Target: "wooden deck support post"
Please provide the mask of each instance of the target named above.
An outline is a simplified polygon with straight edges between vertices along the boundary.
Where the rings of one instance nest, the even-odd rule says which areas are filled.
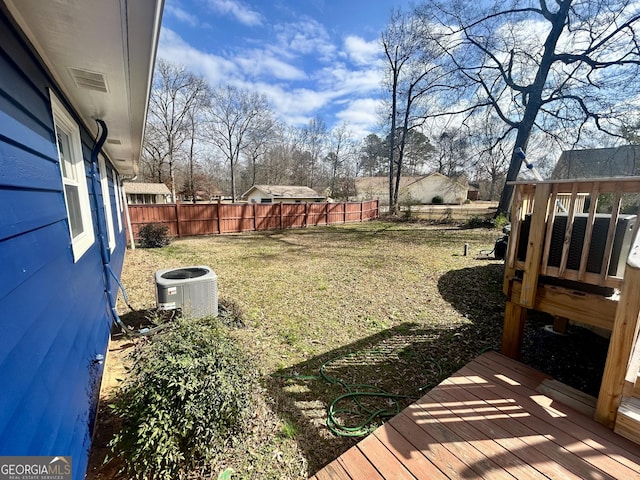
[[[507,300],[506,306],[501,349],[502,354],[511,358],[518,359],[520,352],[523,338],[525,319],[526,319],[527,309],[516,303]]]
[[[626,375],[633,348],[638,336],[638,319],[640,312],[640,296],[638,292],[640,288],[640,244],[636,237],[628,258],[624,276],[624,280],[610,340],[606,363],[596,408],[595,419],[599,422],[610,428],[614,426],[618,408],[621,400]]]
[[[528,308],[532,308],[535,302],[538,279],[543,251],[543,241],[546,229],[546,221],[549,196],[551,192],[551,184],[537,184],[534,196],[534,204],[528,241],[520,302],[524,306]]]

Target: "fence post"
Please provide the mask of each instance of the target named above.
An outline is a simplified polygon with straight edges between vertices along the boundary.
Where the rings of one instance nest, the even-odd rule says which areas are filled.
[[[256,231],[257,231],[256,211],[256,202],[252,203],[253,207],[253,230]]]
[[[279,227],[282,231],[283,227],[283,213],[282,202],[280,202],[279,205]]]
[[[344,215],[343,218],[343,223],[346,223],[347,221],[347,202],[343,202]]]
[[[181,238],[180,218],[180,206],[179,201],[176,197],[175,202],[175,208],[176,222],[176,226],[177,236]]]
[[[325,205],[325,209],[326,225],[329,225],[329,202],[326,202]]]
[[[363,215],[364,205],[364,201],[361,201],[360,204],[360,222],[363,222]]]
[[[308,206],[309,204],[307,200],[305,203],[305,204],[303,227],[306,228],[308,225]]]
[[[218,234],[222,234],[221,229],[221,198],[218,198],[217,207],[217,216],[216,214],[217,220],[217,226]]]

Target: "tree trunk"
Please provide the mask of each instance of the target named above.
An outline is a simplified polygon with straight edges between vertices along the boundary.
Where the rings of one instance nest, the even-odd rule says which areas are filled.
[[[505,185],[503,189],[496,214],[507,214],[510,209],[514,187],[508,183],[516,180],[522,164],[523,159],[515,152],[519,146],[525,152],[537,116],[542,104],[542,93],[553,63],[557,44],[566,24],[572,0],[565,0],[559,3],[559,9],[553,16],[552,27],[545,41],[544,50],[536,76],[530,90],[528,100],[522,120],[518,123],[516,140],[512,154]]]

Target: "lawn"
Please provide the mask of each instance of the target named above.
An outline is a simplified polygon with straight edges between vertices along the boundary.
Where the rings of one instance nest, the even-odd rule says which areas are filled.
[[[401,408],[486,349],[499,349],[505,299],[501,293],[503,262],[477,256],[490,251],[500,232],[488,229],[464,229],[420,223],[375,222],[272,232],[181,239],[162,249],[138,249],[128,252],[122,279],[134,308],[151,311],[155,305],[153,273],[158,269],[208,264],[218,275],[218,290],[222,303],[236,305],[246,326],[232,329],[232,335],[253,360],[262,378],[261,404],[256,409],[254,438],[241,442],[224,465],[215,466],[213,473],[231,467],[239,477],[250,478],[265,475],[291,479],[311,474],[355,443],[358,439],[331,433],[326,424],[328,406],[352,384],[355,391],[371,390],[372,386],[400,396],[397,406],[387,397],[374,399],[367,407],[379,409]],[[358,425],[361,421],[349,412],[336,413],[337,422]],[[469,256],[462,255],[467,243]],[[337,410],[350,408],[338,403]],[[318,375],[323,366],[325,379]]]

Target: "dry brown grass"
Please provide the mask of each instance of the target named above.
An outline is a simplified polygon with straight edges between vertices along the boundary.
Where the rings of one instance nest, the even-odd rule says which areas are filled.
[[[327,372],[350,383],[373,384],[389,392],[414,396],[465,364],[484,349],[499,347],[503,310],[501,287],[502,262],[475,258],[481,250],[490,251],[499,232],[482,229],[469,230],[416,223],[375,222],[284,231],[181,239],[162,249],[128,251],[122,279],[134,308],[143,310],[155,307],[153,273],[159,269],[192,265],[208,265],[217,273],[219,296],[235,303],[242,311],[246,327],[232,331],[235,338],[250,355],[262,375],[267,404],[262,414],[275,417],[270,425],[278,430],[271,445],[264,445],[266,436],[261,436],[265,453],[270,451],[274,462],[292,467],[278,469],[284,479],[307,464],[311,474],[356,441],[334,435],[325,426],[327,406],[344,388],[316,379],[297,378],[298,375],[316,375],[322,363],[335,358]],[[243,472],[242,452],[237,452],[236,472]],[[469,244],[470,256],[463,256],[464,244]]]

